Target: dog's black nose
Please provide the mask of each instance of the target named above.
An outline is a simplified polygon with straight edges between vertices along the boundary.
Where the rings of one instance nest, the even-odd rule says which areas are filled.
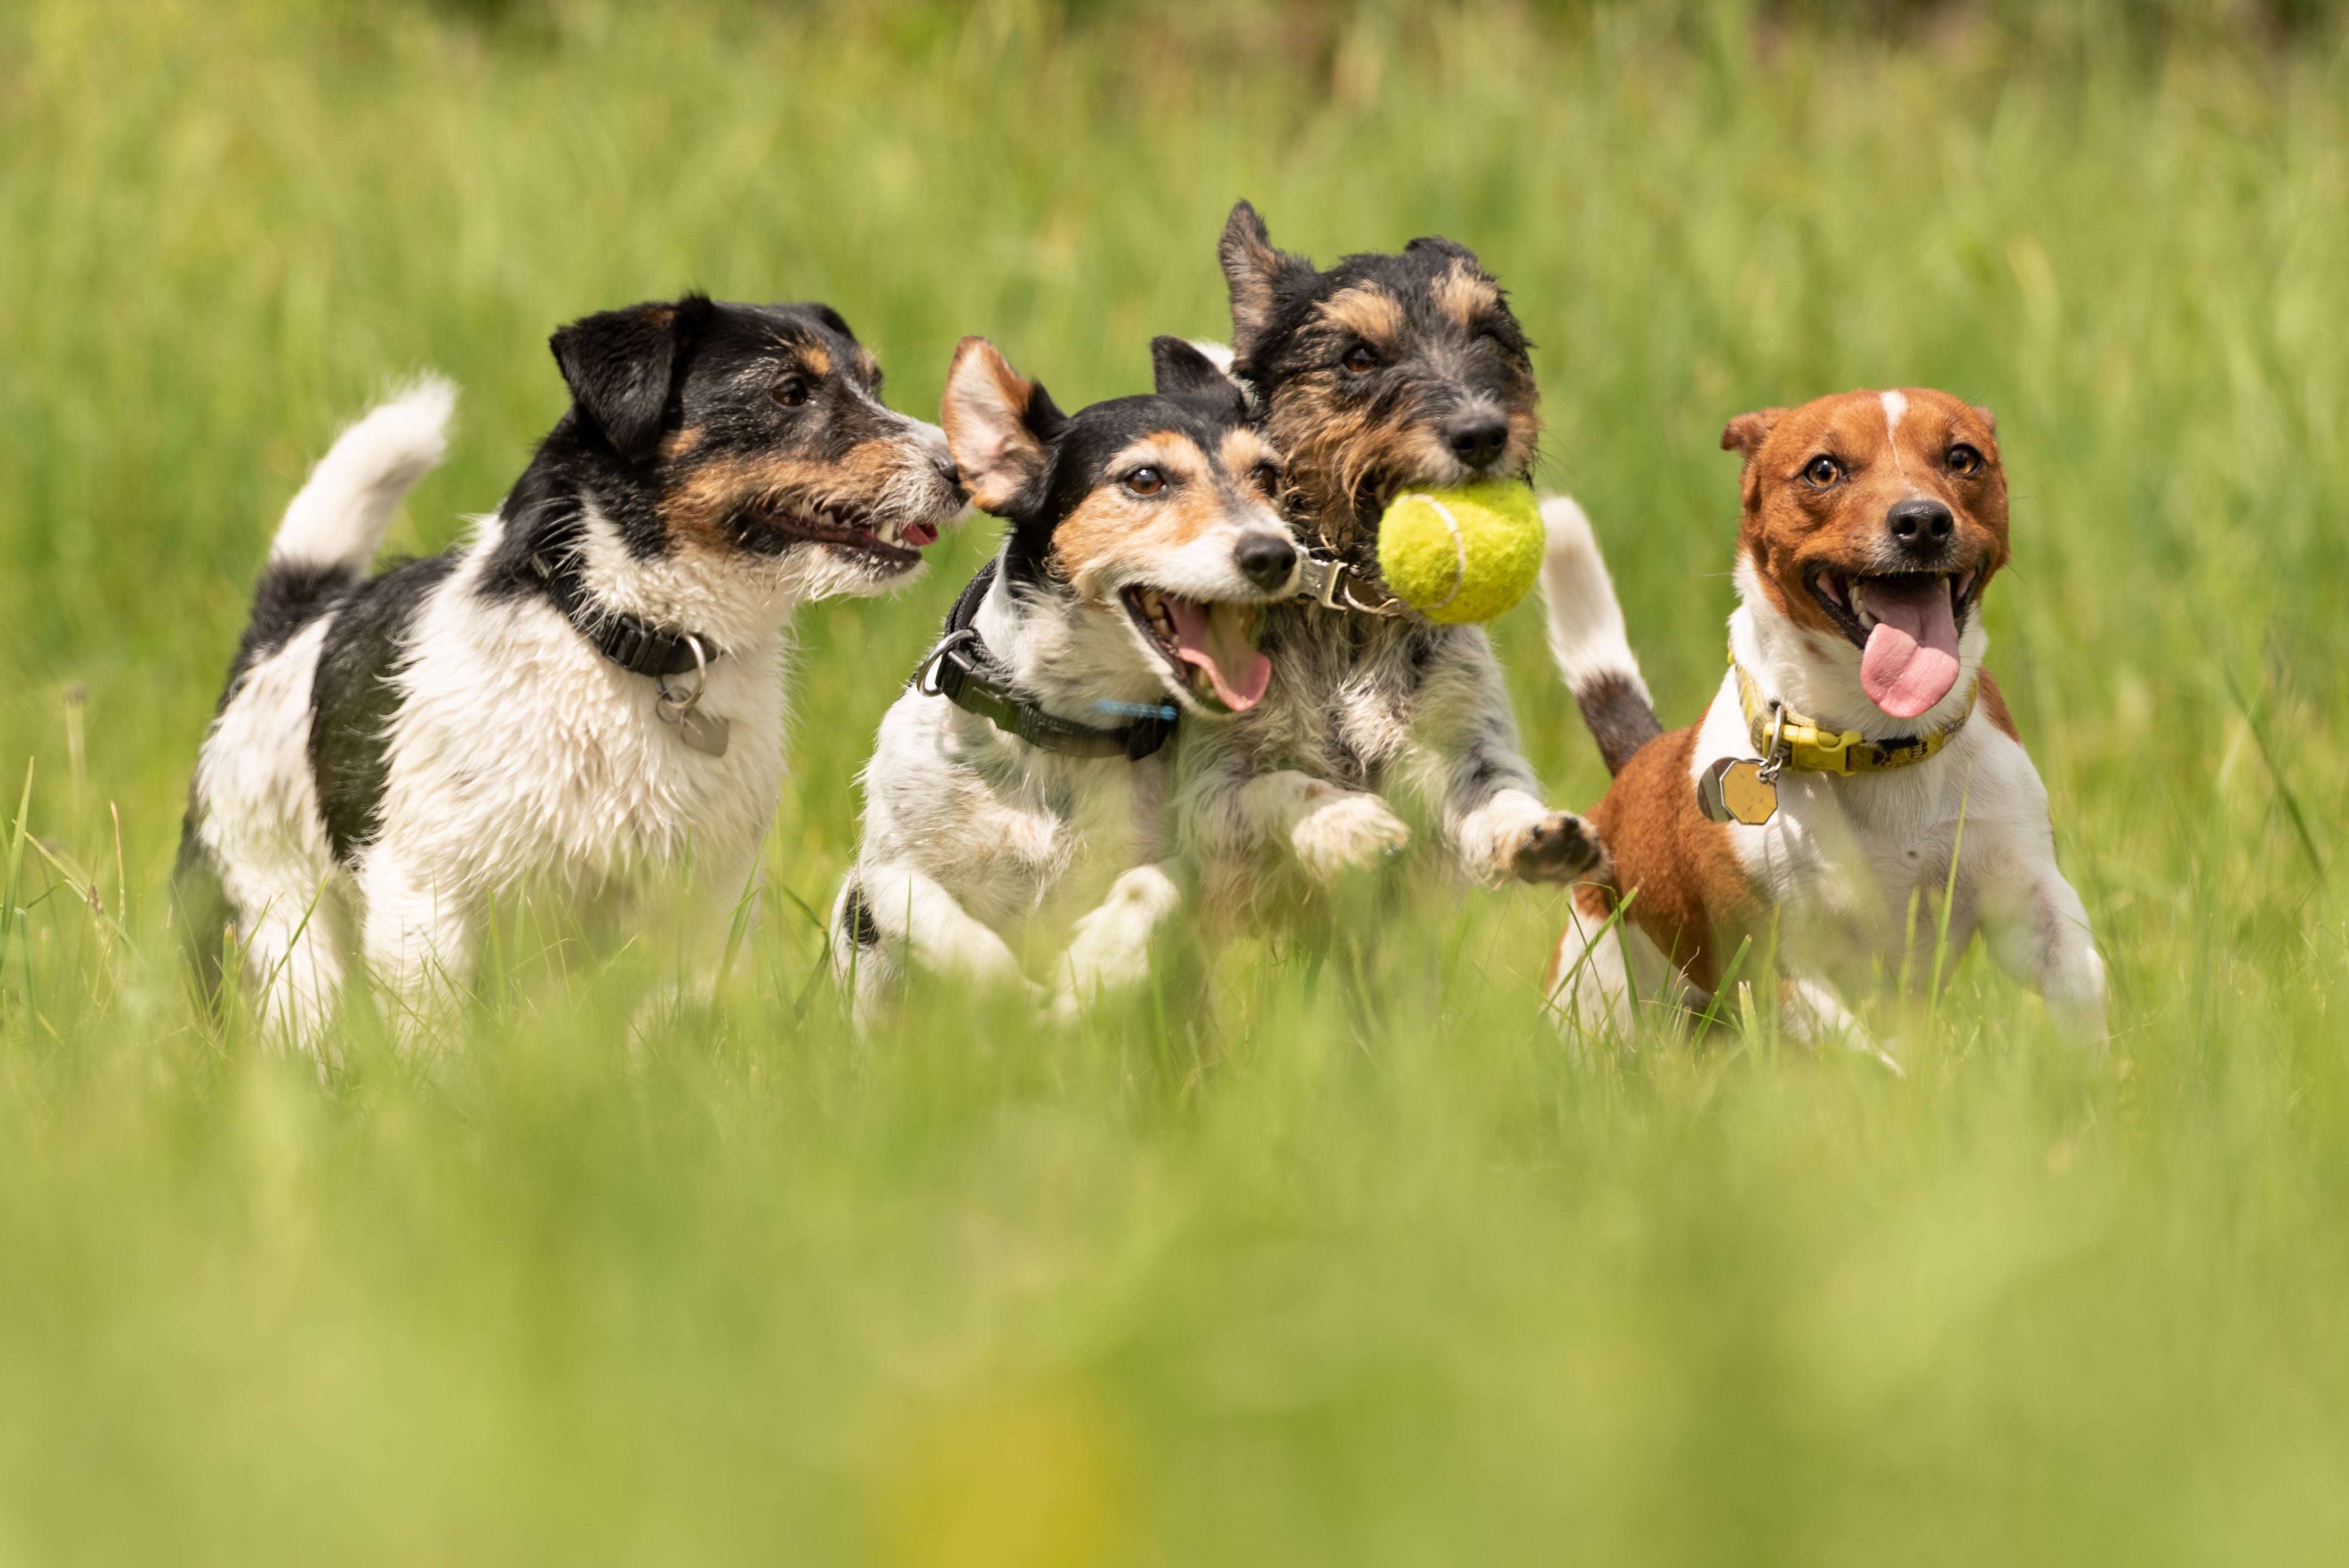
[[[1244,537],[1235,549],[1235,562],[1243,575],[1258,588],[1269,591],[1283,586],[1288,580],[1296,563],[1297,551],[1289,542],[1272,533],[1253,533]]]
[[[1487,468],[1500,458],[1508,442],[1509,429],[1505,420],[1488,413],[1478,413],[1459,418],[1447,427],[1444,433],[1449,445],[1461,462],[1474,469]]]
[[[934,469],[947,486],[957,489],[961,488],[958,466],[952,455],[933,455],[932,463]]]
[[[1953,531],[1954,519],[1947,504],[1927,498],[1914,498],[1895,504],[1887,514],[1887,524],[1899,548],[1919,555],[1936,555],[1946,546]]]

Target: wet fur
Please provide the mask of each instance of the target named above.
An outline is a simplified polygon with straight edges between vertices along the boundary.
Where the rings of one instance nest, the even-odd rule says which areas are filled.
[[[429,382],[381,407],[340,438],[286,512],[219,710],[198,758],[181,860],[186,904],[222,923],[197,930],[194,945],[216,972],[231,932],[268,1024],[305,1047],[316,1047],[355,956],[385,985],[410,1027],[438,996],[463,991],[488,901],[524,886],[574,899],[682,886],[689,913],[685,947],[697,965],[748,890],[780,788],[791,612],[802,599],[881,591],[906,580],[916,561],[903,531],[944,524],[961,505],[941,433],[882,407],[872,361],[828,307],[724,305],[697,296],[594,315],[557,332],[552,346],[574,400],[496,513],[446,554],[364,575],[401,495],[442,456],[453,393]],[[695,752],[655,713],[656,683],[605,659],[554,603],[540,564],[575,563],[595,612],[697,634],[715,652],[701,707],[732,726],[723,757]],[[867,526],[872,544],[822,542],[809,535],[852,518]],[[336,939],[347,912],[357,952]]]

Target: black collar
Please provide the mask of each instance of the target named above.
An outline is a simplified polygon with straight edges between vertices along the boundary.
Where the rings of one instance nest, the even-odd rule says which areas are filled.
[[[721,655],[722,650],[710,639],[688,634],[669,634],[597,602],[586,585],[576,552],[569,552],[551,563],[543,553],[530,555],[529,567],[545,587],[552,601],[578,633],[605,657],[632,674],[659,677],[683,674]],[[700,644],[701,656],[697,660],[694,645]]]
[[[1078,757],[1141,759],[1159,750],[1174,736],[1180,713],[1170,705],[1162,705],[1115,728],[1098,728],[1059,717],[1020,695],[1004,679],[972,623],[996,577],[997,562],[990,560],[964,589],[947,618],[944,634],[909,682],[925,694],[943,696],[963,709],[988,719],[997,728],[1041,749]]]

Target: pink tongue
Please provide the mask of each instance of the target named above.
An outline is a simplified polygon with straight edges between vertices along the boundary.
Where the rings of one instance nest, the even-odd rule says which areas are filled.
[[[903,529],[904,536],[918,548],[929,546],[936,542],[938,535],[936,526],[925,523],[908,523]]]
[[[1868,696],[1885,714],[1911,719],[1930,710],[1948,694],[1960,676],[1957,635],[1948,580],[1940,578],[1868,580],[1861,590],[1866,606],[1878,619],[1862,655],[1861,679]]]
[[[1219,699],[1232,711],[1245,711],[1261,700],[1272,678],[1270,662],[1248,640],[1247,632],[1254,616],[1250,608],[1234,604],[1207,605],[1169,594],[1164,599],[1176,631],[1179,657],[1206,670]]]

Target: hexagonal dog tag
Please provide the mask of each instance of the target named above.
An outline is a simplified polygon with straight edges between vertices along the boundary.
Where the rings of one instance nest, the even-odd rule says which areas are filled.
[[[1735,822],[1756,826],[1766,823],[1775,813],[1777,799],[1775,783],[1761,777],[1762,763],[1754,759],[1721,758],[1712,763],[1697,782],[1700,808],[1708,820],[1721,823]]]

